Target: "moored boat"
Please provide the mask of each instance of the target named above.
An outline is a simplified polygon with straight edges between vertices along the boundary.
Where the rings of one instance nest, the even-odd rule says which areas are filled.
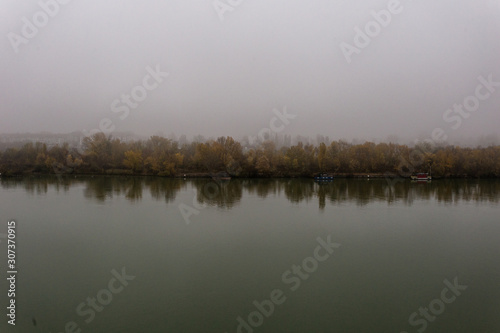
[[[412,175],[410,178],[415,181],[424,182],[431,181],[432,179],[432,177],[427,173],[417,173],[416,175]]]
[[[329,174],[321,174],[316,176],[315,175],[314,180],[324,181],[328,180],[332,180],[334,179],[333,176],[327,175]]]
[[[218,181],[226,181],[231,179],[231,177],[228,173],[222,172],[221,173],[215,174],[211,176],[213,180]]]

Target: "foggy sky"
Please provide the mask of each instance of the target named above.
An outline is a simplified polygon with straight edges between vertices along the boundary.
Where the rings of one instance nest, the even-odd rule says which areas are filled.
[[[116,131],[131,131],[143,135],[175,133],[179,135],[231,136],[256,135],[263,128],[269,127],[277,109],[297,116],[286,124],[275,121],[284,134],[314,136],[318,134],[328,135],[332,139],[346,138],[383,139],[389,136],[430,138],[432,130],[439,127],[451,138],[499,134],[500,85],[466,118],[452,111],[443,119],[446,110],[474,95],[481,76],[500,83],[500,1],[428,0],[400,1],[399,10],[370,42],[347,60],[341,48],[342,42],[355,46],[355,26],[363,30],[374,18],[371,13],[386,9],[392,1],[276,0],[243,0],[230,11],[223,12],[221,20],[211,0],[117,1],[77,0],[58,5],[59,9],[33,37],[20,44],[16,53],[9,32],[22,36],[23,16],[33,23],[33,15],[42,10],[37,1],[1,0],[0,32],[3,37],[0,52],[0,132],[31,132],[50,131],[60,133],[96,129],[103,118],[109,118]],[[111,105],[125,94],[130,94],[134,87],[141,86],[146,75],[157,67],[169,75],[124,117],[125,112],[112,112]],[[489,91],[483,87],[480,91],[483,97]]]

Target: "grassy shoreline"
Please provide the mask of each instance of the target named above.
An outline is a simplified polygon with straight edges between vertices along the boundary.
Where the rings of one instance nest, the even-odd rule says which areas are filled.
[[[150,173],[133,173],[126,170],[115,170],[111,169],[104,172],[64,172],[58,173],[30,172],[32,171],[12,174],[0,174],[0,179],[5,178],[19,178],[35,176],[64,176],[68,177],[75,176],[109,176],[132,177],[151,177],[177,179],[202,179],[213,178],[212,173],[204,172],[193,172],[179,173],[167,176]],[[402,178],[410,180],[410,176],[404,175],[399,175],[395,173],[327,173],[335,179],[383,179],[387,178],[391,179],[398,178]],[[274,175],[255,175],[231,176],[232,179],[294,179],[298,178],[313,179],[316,175],[293,174],[281,175]],[[500,177],[492,176],[482,177],[463,175],[449,175],[445,176],[432,177],[433,180],[446,179],[499,179]]]

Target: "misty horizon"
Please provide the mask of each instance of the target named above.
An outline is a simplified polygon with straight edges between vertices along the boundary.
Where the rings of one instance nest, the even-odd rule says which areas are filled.
[[[500,68],[500,39],[500,5],[497,0],[480,3],[453,2],[368,1],[362,4],[321,2],[304,4],[300,2],[243,2],[231,9],[215,8],[213,2],[199,1],[187,3],[168,2],[147,5],[126,1],[117,8],[115,3],[73,2],[42,7],[39,3],[21,3],[10,1],[3,7],[6,14],[0,28],[6,37],[1,51],[2,97],[0,132],[7,133],[43,132],[69,133],[76,131],[86,133],[104,128],[107,133],[128,131],[144,136],[157,134],[213,137],[224,136],[255,136],[276,117],[275,110],[295,115],[288,123],[275,122],[280,134],[314,137],[319,134],[333,139],[384,141],[391,136],[406,141],[432,139],[434,129],[451,143],[484,136],[498,137]]]
[[[237,141],[243,144],[249,144],[249,146],[256,146],[265,141],[271,141],[283,144],[286,139],[293,145],[300,142],[318,145],[322,142],[328,144],[342,141],[351,144],[362,144],[366,142],[379,143],[390,143],[406,145],[412,147],[420,143],[426,142],[430,143],[433,147],[458,146],[465,147],[484,147],[500,145],[500,138],[497,134],[483,135],[476,137],[449,139],[445,141],[434,141],[430,138],[422,136],[416,138],[389,136],[385,139],[373,138],[369,139],[365,138],[338,138],[320,134],[313,136],[308,136],[285,134],[273,134],[273,137],[260,137],[257,135],[245,135],[233,137]],[[9,142],[18,147],[20,143],[27,142],[48,142],[45,140],[56,140],[59,144],[68,143],[74,147],[80,147],[85,136],[84,133],[78,131],[67,133],[54,133],[46,131],[42,132],[8,133],[0,133],[0,144]],[[129,131],[125,132],[117,132],[107,133],[107,137],[139,141],[145,141],[154,136],[163,137],[172,140],[181,144],[195,142],[205,142],[214,141],[220,137],[232,137],[228,135],[206,136],[200,134],[191,136],[188,136],[184,134],[157,132],[150,134],[140,134]]]

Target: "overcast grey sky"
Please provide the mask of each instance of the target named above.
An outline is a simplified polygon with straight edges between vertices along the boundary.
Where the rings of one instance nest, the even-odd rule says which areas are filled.
[[[255,135],[273,119],[275,108],[298,116],[285,126],[275,123],[285,134],[326,135],[333,139],[346,138],[428,137],[436,127],[451,137],[473,137],[485,134],[499,134],[500,106],[500,84],[483,86],[478,77],[500,83],[500,0],[465,1],[459,0],[380,1],[288,0],[220,0],[217,11],[212,0],[117,1],[74,0],[64,4],[50,0],[42,0],[50,15],[44,14],[38,1],[1,0],[0,31],[2,35],[0,74],[0,132],[30,132],[49,131],[63,133],[98,128],[102,119],[108,118],[116,131],[130,130],[140,134],[169,133],[212,136],[227,135]],[[123,94],[130,94],[135,87],[136,97],[146,90],[148,96],[131,109],[121,99]],[[445,112],[455,104],[464,103],[464,98],[475,111]],[[157,68],[170,74],[158,82],[146,75]],[[369,44],[357,35],[356,29],[372,28]],[[115,110],[119,107],[129,108],[130,113],[112,111],[112,104],[116,99]],[[349,43],[351,52],[358,42],[357,52],[345,53],[345,47]],[[373,11],[378,12],[380,23],[376,23]],[[144,79],[151,90],[142,89]],[[30,30],[31,23],[38,31]]]

